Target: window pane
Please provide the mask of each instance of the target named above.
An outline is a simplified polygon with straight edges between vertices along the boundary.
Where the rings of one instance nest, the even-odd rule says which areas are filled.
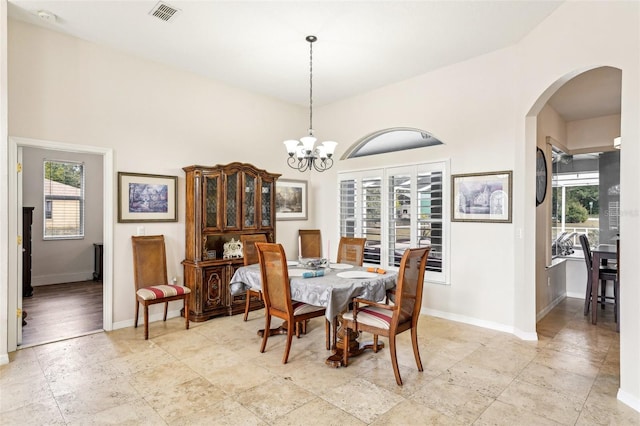
[[[388,232],[389,236],[388,255],[388,265],[399,266],[401,258],[405,250],[411,247],[411,215],[412,211],[411,204],[411,175],[407,174],[389,176],[389,183],[388,187],[389,193],[389,221]]]
[[[416,222],[417,228],[417,247],[431,246],[427,266],[427,270],[442,272],[443,252],[443,228],[442,224],[443,218],[443,174],[440,170],[433,172],[422,172],[418,173],[417,182],[417,194],[418,198],[417,209],[417,218]]]
[[[84,236],[84,167],[82,163],[53,161],[44,161],[44,168],[44,239],[67,238],[78,238]]]
[[[355,180],[345,180],[340,182],[340,236],[353,237],[355,236],[356,222],[355,212],[356,198],[356,191]]]
[[[366,263],[380,264],[381,233],[382,195],[382,180],[379,176],[372,178],[366,178],[362,180],[362,203],[361,207],[362,227],[362,237],[366,237],[365,258]]]

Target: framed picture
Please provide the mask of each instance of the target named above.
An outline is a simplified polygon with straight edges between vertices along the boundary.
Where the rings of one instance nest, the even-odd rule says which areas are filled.
[[[451,201],[452,221],[469,222],[485,222],[512,223],[512,171],[499,171],[497,172],[452,175],[452,194]]]
[[[307,209],[307,181],[301,180],[278,179],[276,182],[275,203],[276,220],[308,220]]]
[[[177,176],[169,176],[118,172],[118,222],[122,223],[133,222],[177,222]]]

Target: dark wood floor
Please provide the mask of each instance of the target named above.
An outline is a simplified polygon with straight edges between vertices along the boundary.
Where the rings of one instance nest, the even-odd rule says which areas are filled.
[[[79,336],[103,329],[103,287],[102,282],[84,281],[83,282],[67,283],[34,287],[33,296],[28,298],[23,298],[23,311],[27,311],[26,324],[22,327],[23,332],[22,347],[30,346]]]

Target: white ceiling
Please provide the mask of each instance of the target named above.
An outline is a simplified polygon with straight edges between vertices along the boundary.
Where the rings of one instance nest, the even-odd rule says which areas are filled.
[[[314,44],[313,81],[313,100],[315,106],[329,103],[418,75],[517,43],[560,5],[562,1],[521,0],[369,1],[195,1],[171,0],[165,3],[180,10],[170,22],[164,22],[149,14],[159,1],[107,1],[99,0],[65,1],[9,0],[9,16],[199,74],[241,88],[293,103],[306,106],[309,100],[309,45],[304,38],[311,33],[319,38]],[[548,102],[567,121],[620,113],[621,75],[619,70],[606,67],[580,75],[563,86]],[[55,14],[55,23],[38,18],[38,10]]]
[[[301,105],[309,105],[309,46],[305,39],[308,34],[315,34],[313,71],[314,105],[326,104],[418,75],[517,43],[560,5],[562,1],[517,0],[479,1],[194,1],[169,0],[165,2],[181,11],[171,21],[165,22],[148,14],[158,1],[51,1],[9,0],[9,16],[120,50],[197,73],[242,88]],[[58,18],[53,22],[42,20],[36,13],[41,10],[51,12]]]

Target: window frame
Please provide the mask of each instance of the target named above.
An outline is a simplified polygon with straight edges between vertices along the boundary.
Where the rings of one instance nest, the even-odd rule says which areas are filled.
[[[417,225],[420,220],[417,195],[418,189],[418,174],[426,172],[440,172],[442,176],[442,211],[440,219],[434,220],[442,224],[442,264],[440,272],[426,270],[425,275],[425,282],[450,285],[450,174],[449,159],[439,161],[427,162],[404,165],[397,165],[364,170],[338,172],[338,226],[340,235],[362,237],[364,232],[363,221],[362,188],[363,190],[363,180],[381,178],[380,249],[380,264],[376,266],[397,271],[397,266],[391,264],[389,257],[390,237],[389,225],[383,225],[390,223],[390,205],[389,184],[390,176],[400,173],[406,173],[410,175],[412,200],[409,210],[410,214],[410,246],[416,247],[418,238]],[[355,189],[353,210],[356,214],[353,220],[355,222],[353,235],[345,235],[344,230],[342,183],[346,181],[355,181]],[[372,264],[365,262],[368,266]]]
[[[85,163],[71,160],[63,160],[43,159],[43,176],[42,180],[43,190],[43,210],[46,214],[43,214],[43,230],[42,237],[45,241],[68,240],[76,240],[85,238],[85,200],[86,176]],[[49,179],[46,172],[48,163],[53,163],[67,165],[79,165],[81,168],[79,195],[75,196],[73,195],[47,194],[46,186]],[[77,228],[78,232],[74,234],[68,235],[51,234],[48,230],[47,223],[53,221],[53,205],[55,200],[62,201],[78,201],[78,219],[79,223]]]

